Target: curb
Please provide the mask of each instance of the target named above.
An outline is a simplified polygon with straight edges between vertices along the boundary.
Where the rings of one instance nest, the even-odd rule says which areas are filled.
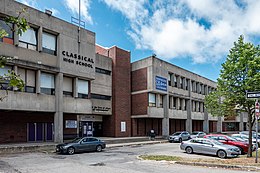
[[[129,143],[125,143],[111,144],[107,144],[106,148],[122,147],[131,146],[135,146],[146,145],[157,144],[169,142],[165,140],[165,141],[163,140],[161,141],[151,141],[141,142]]]
[[[214,167],[219,168],[234,169],[240,170],[255,171],[260,171],[260,168],[258,167],[250,166],[234,165],[221,164],[207,163],[193,162],[177,161],[176,160],[175,164],[187,165],[196,166]]]

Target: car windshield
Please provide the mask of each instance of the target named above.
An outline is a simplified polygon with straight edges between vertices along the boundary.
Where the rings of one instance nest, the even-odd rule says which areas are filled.
[[[236,141],[238,140],[232,137],[227,137],[228,140],[232,141]]]
[[[180,135],[181,133],[182,132],[177,132],[172,135]]]
[[[211,140],[212,143],[218,145],[224,145],[224,144],[216,140]]]
[[[69,143],[77,143],[83,138],[76,138]]]
[[[196,135],[200,132],[192,132],[191,135]]]

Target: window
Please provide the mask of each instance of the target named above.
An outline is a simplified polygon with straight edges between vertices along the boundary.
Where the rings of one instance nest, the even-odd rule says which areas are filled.
[[[176,109],[177,102],[177,98],[175,97],[173,97],[173,108]]]
[[[107,100],[111,100],[111,96],[101,95],[97,94],[93,94],[92,92],[91,97],[92,99],[96,99]]]
[[[45,73],[41,73],[41,85],[40,90],[41,88],[41,93],[47,94],[50,95],[54,95],[55,93],[54,80],[54,76],[53,74]]]
[[[9,88],[9,79],[7,79],[6,74],[7,74],[9,73],[7,72],[12,70],[11,66],[6,66],[2,68],[0,68],[0,89],[4,89],[5,90],[10,89],[10,90],[13,88]]]
[[[80,80],[79,78],[78,83],[78,97],[81,98],[88,98],[89,86],[89,85],[88,81],[84,80]]]
[[[177,87],[177,80],[178,76],[176,75],[174,75],[174,87]]]
[[[168,73],[168,85],[171,86],[171,81],[172,83],[171,77],[172,79],[172,73]]]
[[[96,73],[106,74],[107,75],[111,75],[111,71],[103,69],[96,67],[95,69]]]
[[[32,28],[28,28],[30,29],[26,29],[28,30],[22,34],[23,35],[19,37],[19,46],[25,48],[33,50],[37,50],[37,34],[36,29]]]
[[[151,106],[155,107],[156,105],[156,95],[153,93],[149,93],[149,106]]]
[[[0,29],[1,29],[5,30],[8,35],[2,38],[0,38],[0,41],[5,43],[12,44],[14,43],[13,38],[13,29],[12,31],[13,27],[13,24],[6,24],[6,22],[4,20],[0,19]]]
[[[56,49],[57,47],[57,43],[56,45],[57,40],[56,37],[57,39],[56,35],[51,34],[46,32],[43,32],[42,37],[42,51],[49,54],[56,55],[57,53]]]
[[[63,80],[63,96],[67,96],[72,97],[73,95],[73,79],[69,77],[65,77],[64,75]]]
[[[18,75],[20,75],[20,78],[25,82],[25,86],[24,91],[30,93],[34,93],[36,92],[35,81],[36,83],[35,76],[35,71],[33,70],[21,68],[18,68]]]

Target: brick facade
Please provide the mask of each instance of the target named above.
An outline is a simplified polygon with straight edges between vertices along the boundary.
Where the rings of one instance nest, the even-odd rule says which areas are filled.
[[[153,129],[157,135],[161,136],[162,134],[162,119],[150,118],[136,118],[132,120],[132,135],[135,136],[147,136],[149,133],[151,129]]]
[[[0,112],[0,125],[1,129],[0,134],[0,143],[21,142],[27,142],[27,123],[51,123],[55,120],[53,120],[54,114],[50,113],[45,113],[27,112],[23,112],[13,111],[11,112]]]
[[[131,86],[132,84],[131,88],[132,92],[144,90],[147,90],[147,68],[144,68],[134,71],[131,72]]]
[[[148,93],[140,93],[142,94],[138,94],[132,95],[132,100],[131,98],[132,104],[132,115],[145,115],[147,114],[148,98]]]
[[[103,134],[104,136],[125,137],[131,136],[131,73],[130,52],[126,51],[115,46],[108,49],[104,48],[100,46],[96,46],[96,52],[102,55],[112,58],[112,112],[112,116],[104,117],[103,120],[104,129]],[[121,122],[126,122],[126,132],[121,132]]]

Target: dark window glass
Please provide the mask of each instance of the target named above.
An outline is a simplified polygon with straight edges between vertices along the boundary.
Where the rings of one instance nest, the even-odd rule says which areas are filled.
[[[71,96],[72,98],[73,94],[74,93],[67,91],[63,91],[63,95],[66,96]]]
[[[106,74],[107,75],[111,75],[111,71],[103,69],[96,67],[95,69],[96,73]]]
[[[78,93],[78,98],[88,98],[88,96],[89,95],[85,94]]]
[[[102,95],[96,94],[91,94],[91,98],[94,99],[108,100],[111,100],[111,96]]]
[[[31,93],[35,93],[36,92],[36,88],[35,87],[27,86],[25,88],[25,92]]]
[[[13,24],[8,23],[8,25],[4,20],[0,19],[0,29],[1,29],[5,30],[8,35],[4,36],[6,37],[0,38],[0,41],[5,43],[12,44],[13,44]]]

